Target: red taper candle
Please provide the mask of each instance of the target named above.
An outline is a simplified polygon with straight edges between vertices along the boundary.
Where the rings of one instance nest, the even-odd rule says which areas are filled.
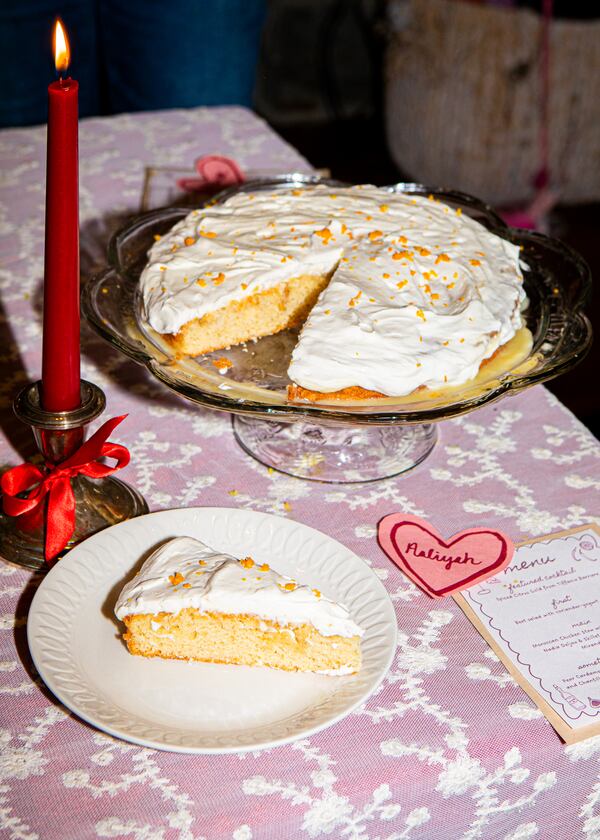
[[[79,286],[78,144],[78,82],[70,78],[59,79],[48,86],[47,163],[43,326],[42,405],[47,411],[62,411],[77,408],[80,404],[80,333]],[[61,74],[68,68],[70,55],[68,42],[61,23],[57,19],[54,36],[56,70]]]

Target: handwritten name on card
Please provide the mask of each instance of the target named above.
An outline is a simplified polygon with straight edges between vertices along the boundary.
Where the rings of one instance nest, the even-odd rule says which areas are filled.
[[[472,585],[500,572],[506,567],[512,558],[513,546],[509,538],[497,530],[485,528],[475,528],[464,531],[445,541],[430,524],[416,517],[403,514],[392,514],[381,519],[378,533],[380,545],[392,561],[421,588],[432,597],[438,598]]]

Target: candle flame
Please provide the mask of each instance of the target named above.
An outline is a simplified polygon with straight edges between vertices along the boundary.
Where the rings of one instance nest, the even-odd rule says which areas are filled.
[[[55,66],[58,73],[62,73],[66,71],[70,62],[70,47],[66,33],[60,19],[56,19],[54,33],[54,44]]]

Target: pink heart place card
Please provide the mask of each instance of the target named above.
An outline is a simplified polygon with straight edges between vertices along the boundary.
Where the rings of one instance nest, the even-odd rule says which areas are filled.
[[[378,537],[380,545],[389,558],[418,586],[433,598],[442,598],[456,591],[470,587],[500,573],[509,565],[513,556],[514,546],[510,539],[500,531],[490,528],[471,528],[447,538],[441,536],[429,523],[415,516],[396,513],[385,517],[379,522]]]
[[[487,579],[454,596],[455,600],[525,692],[529,695],[565,742],[572,743],[600,734],[600,528],[591,524],[579,528],[548,535],[517,545],[512,561],[501,573]]]

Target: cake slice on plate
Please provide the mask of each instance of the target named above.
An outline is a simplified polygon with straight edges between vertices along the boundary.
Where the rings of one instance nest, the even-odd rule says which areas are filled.
[[[290,671],[303,671],[337,675],[356,673],[361,665],[360,639],[364,631],[352,620],[346,607],[327,598],[319,591],[278,573],[266,563],[256,562],[250,557],[240,560],[212,549],[192,537],[177,537],[162,545],[145,562],[136,576],[125,585],[116,603],[115,614],[127,627],[124,637],[130,653],[143,656],[272,667]]]

